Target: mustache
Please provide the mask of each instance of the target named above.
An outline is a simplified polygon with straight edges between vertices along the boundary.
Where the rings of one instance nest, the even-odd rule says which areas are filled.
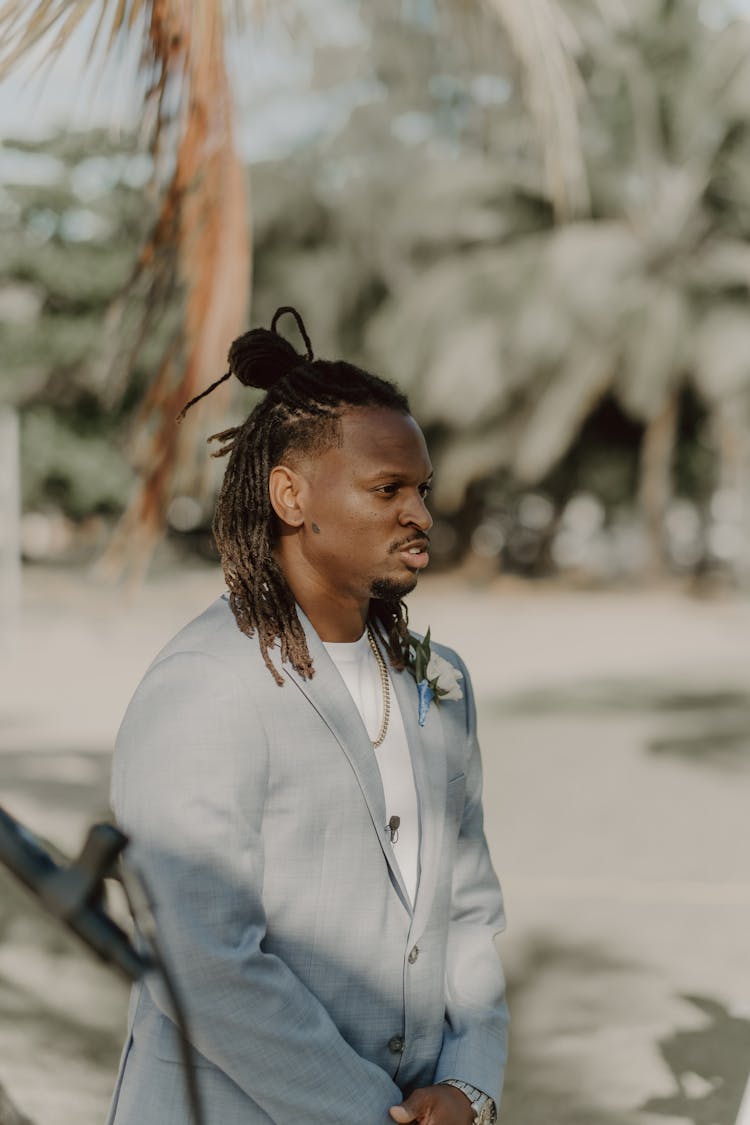
[[[391,545],[390,549],[390,553],[395,553],[404,549],[412,545],[424,545],[428,551],[430,547],[430,541],[429,537],[425,532],[411,535],[407,538]]]

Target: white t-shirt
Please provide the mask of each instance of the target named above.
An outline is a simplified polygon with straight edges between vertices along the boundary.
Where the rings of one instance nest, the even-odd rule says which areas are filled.
[[[417,796],[410,753],[398,701],[391,681],[390,685],[390,717],[387,733],[381,745],[373,749],[380,772],[387,810],[383,830],[386,841],[390,842],[391,833],[387,823],[394,814],[400,818],[396,841],[390,844],[413,905],[418,882],[419,822]],[[324,643],[326,650],[335,664],[359,711],[371,741],[378,737],[383,717],[383,695],[379,668],[365,632],[357,642]]]

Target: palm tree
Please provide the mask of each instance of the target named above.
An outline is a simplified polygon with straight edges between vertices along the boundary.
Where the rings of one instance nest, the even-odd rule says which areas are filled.
[[[399,232],[431,230],[433,260],[393,269],[394,289],[371,326],[368,343],[374,363],[384,365],[393,347],[401,351],[418,413],[441,434],[444,447],[437,500],[449,509],[460,506],[467,484],[505,466],[522,483],[539,483],[575,442],[581,426],[605,394],[613,394],[626,412],[644,426],[639,499],[649,540],[649,569],[656,570],[664,563],[663,518],[670,496],[679,397],[691,385],[715,420],[724,479],[749,485],[750,453],[746,436],[750,387],[750,328],[745,307],[750,290],[749,212],[750,139],[743,102],[750,82],[750,24],[740,20],[718,33],[703,25],[697,0],[678,5],[665,0],[656,12],[638,9],[612,23],[576,21],[585,31],[579,63],[588,80],[582,132],[591,213],[559,224],[539,205],[533,228],[518,218],[528,199],[549,203],[549,191],[517,152],[464,160],[460,169],[447,168],[404,199],[396,216]],[[495,233],[467,248],[450,241],[459,231],[455,215],[486,215],[495,210]],[[584,4],[567,4],[571,20]]]
[[[46,37],[53,36],[49,54],[55,56],[94,7],[101,9],[91,51],[105,39],[108,49],[122,36],[143,36],[143,69],[149,75],[148,100],[153,104],[155,125],[150,138],[151,153],[160,154],[172,126],[178,135],[173,172],[161,189],[159,217],[139,256],[133,278],[106,318],[110,379],[125,380],[136,352],[169,296],[180,288],[185,306],[181,329],[163,354],[136,422],[133,455],[140,482],[113,540],[110,560],[122,558],[125,549],[141,568],[148,560],[177,480],[184,484],[204,458],[196,459],[196,424],[190,415],[179,430],[173,422],[179,407],[222,368],[227,343],[245,323],[249,300],[250,256],[244,173],[233,146],[231,93],[224,62],[225,4],[192,0],[79,0],[8,0],[0,10],[0,78]],[[550,199],[559,217],[570,217],[588,210],[588,190],[582,158],[577,107],[582,88],[573,56],[577,48],[576,35],[558,0],[490,0],[490,7],[520,60],[530,111],[538,129]],[[117,331],[130,293],[146,289],[143,320],[129,347]],[[226,390],[212,397],[209,408],[221,410],[226,404]],[[460,6],[477,14],[481,5],[461,0]],[[243,4],[237,0],[232,7],[235,20],[241,15]],[[443,0],[449,8],[458,0]]]

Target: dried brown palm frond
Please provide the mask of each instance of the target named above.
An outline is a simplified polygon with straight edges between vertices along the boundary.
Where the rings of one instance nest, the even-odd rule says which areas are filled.
[[[152,153],[160,156],[168,140],[175,146],[166,164],[172,169],[166,183],[160,183],[159,215],[125,291],[114,303],[108,319],[108,348],[114,356],[119,347],[126,358],[115,370],[124,379],[140,345],[176,290],[181,294],[184,309],[177,334],[168,344],[136,418],[133,456],[140,481],[117,530],[104,561],[120,570],[129,563],[137,572],[145,567],[164,524],[166,510],[177,480],[195,475],[196,425],[207,426],[205,412],[178,428],[174,419],[183,404],[224,369],[228,341],[238,334],[246,320],[250,283],[250,257],[245,176],[233,145],[231,96],[224,58],[224,11],[221,3],[182,0],[97,0],[99,16],[90,50],[107,34],[107,46],[139,27],[144,32],[143,66],[149,78],[148,99],[153,110]],[[0,76],[43,41],[49,55],[57,53],[95,4],[93,0],[9,0],[0,10]],[[128,326],[128,341],[117,333],[128,298],[135,289],[143,295],[141,323]],[[216,412],[227,400],[220,390],[206,408]],[[234,17],[239,20],[242,7],[234,2]]]
[[[189,53],[196,51],[199,36],[204,33],[211,34],[211,27],[217,19],[222,27],[225,12],[229,12],[230,22],[236,28],[244,27],[248,10],[260,6],[260,0],[193,0],[30,0],[5,0],[0,6],[0,80],[29,55],[33,48],[44,45],[39,58],[39,65],[49,62],[62,51],[76,30],[92,10],[99,15],[89,43],[89,59],[101,46],[110,51],[119,36],[135,34],[138,29],[145,33],[144,66],[160,68],[165,62],[169,62],[169,78],[186,70]],[[178,37],[170,43],[162,37],[166,27]],[[189,39],[178,41],[188,25],[194,30]]]
[[[220,5],[183,5],[177,19],[174,4],[170,18],[162,19],[155,3],[150,27],[156,59],[168,58],[176,40],[185,45],[185,95],[176,164],[154,233],[141,255],[141,269],[158,273],[160,259],[173,274],[172,283],[165,286],[166,292],[178,285],[184,294],[184,316],[181,336],[167,351],[136,419],[134,455],[141,482],[112,542],[109,559],[128,557],[144,564],[163,525],[175,482],[189,486],[198,446],[196,427],[205,432],[206,412],[189,415],[179,428],[174,419],[184,403],[224,370],[228,341],[238,334],[246,318],[249,297],[250,261],[245,176],[232,144],[231,95],[224,63],[223,23]],[[226,393],[218,393],[208,407],[213,412],[225,405]],[[160,77],[167,81],[170,70],[163,66]]]
[[[18,63],[27,57],[33,48],[48,38],[39,65],[60,53],[90,10],[99,9],[99,18],[90,44],[89,55],[93,54],[108,31],[108,48],[112,47],[116,38],[122,33],[131,32],[142,14],[152,6],[149,0],[111,0],[103,3],[99,0],[40,0],[30,3],[26,0],[7,0],[0,8],[0,80]]]

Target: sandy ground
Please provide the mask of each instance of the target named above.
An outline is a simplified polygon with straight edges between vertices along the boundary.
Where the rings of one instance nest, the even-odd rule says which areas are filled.
[[[656,1125],[660,1122],[734,1125],[750,1065],[750,895],[748,807],[750,792],[750,602],[732,597],[696,601],[676,591],[583,593],[502,583],[489,587],[435,576],[411,597],[411,623],[458,647],[469,663],[478,694],[485,763],[487,833],[506,896],[509,925],[502,942],[514,1028],[502,1119],[511,1125]],[[119,718],[147,663],[174,631],[222,590],[218,574],[206,569],[157,576],[131,600],[79,573],[29,570],[21,619],[0,641],[0,803],[68,854],[79,849],[87,824],[107,815],[109,755]],[[37,1125],[93,1125],[104,1118],[122,1034],[127,988],[59,929],[4,872],[0,872],[0,1084]]]

